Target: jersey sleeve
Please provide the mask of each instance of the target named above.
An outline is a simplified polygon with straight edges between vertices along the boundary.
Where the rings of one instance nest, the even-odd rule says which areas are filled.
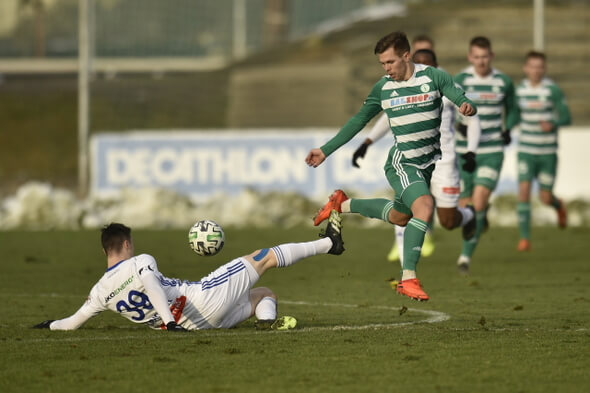
[[[170,310],[167,297],[159,278],[161,275],[158,269],[155,259],[150,255],[146,254],[142,254],[138,258],[137,266],[139,279],[140,279],[145,289],[147,295],[151,303],[161,318],[163,323],[167,324],[168,322],[175,321]]]
[[[433,67],[428,67],[427,69],[430,73],[431,77],[435,83],[441,93],[446,97],[458,107],[459,107],[464,103],[469,103],[477,112],[477,108],[475,104],[465,96],[465,93],[462,88],[457,85],[451,76],[447,72],[437,69]]]
[[[359,111],[351,118],[347,122],[336,135],[320,148],[327,157],[343,145],[349,141],[366,126],[366,124],[382,110],[380,96],[381,88],[385,82],[385,78],[383,78],[375,85]]]
[[[553,103],[557,113],[557,118],[555,122],[557,126],[565,126],[571,124],[571,116],[567,101],[560,88],[553,84],[552,89],[552,96]]]
[[[98,288],[96,284],[92,289],[85,303],[82,305],[78,311],[69,317],[54,321],[50,326],[50,330],[73,330],[77,329],[84,324],[87,320],[105,310],[107,309],[100,300],[98,293]]]
[[[520,112],[515,95],[515,89],[512,80],[506,76],[503,78],[506,85],[504,104],[505,114],[505,126],[507,130],[510,130],[516,126],[520,121]]]

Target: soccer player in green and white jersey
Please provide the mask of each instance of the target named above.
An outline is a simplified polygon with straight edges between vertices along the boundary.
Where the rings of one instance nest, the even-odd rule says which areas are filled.
[[[309,166],[317,167],[332,153],[353,138],[369,121],[383,110],[388,115],[390,126],[397,143],[391,148],[384,167],[386,177],[395,192],[395,200],[381,199],[349,199],[342,190],[336,190],[314,219],[315,226],[328,218],[331,210],[347,213],[358,213],[366,217],[375,218],[394,224],[407,226],[404,236],[404,252],[402,278],[397,288],[397,293],[422,301],[430,299],[416,277],[416,269],[428,222],[432,218],[434,203],[429,189],[431,175],[437,160],[441,158],[439,126],[441,122],[442,96],[445,96],[458,106],[458,111],[465,116],[473,116],[476,112],[475,106],[454,83],[450,75],[433,67],[412,63],[409,42],[404,32],[394,32],[380,39],[377,43],[374,51],[387,74],[376,83],[358,113],[351,118],[335,136],[320,148],[311,149],[305,161]]]
[[[523,68],[526,78],[516,87],[516,95],[521,114],[518,148],[519,196],[517,208],[519,222],[520,238],[517,248],[520,251],[527,251],[531,249],[530,238],[530,221],[531,213],[530,200],[531,182],[536,178],[540,185],[539,197],[544,204],[554,207],[557,213],[559,226],[563,228],[567,223],[567,214],[564,204],[552,193],[557,167],[557,133],[559,127],[570,124],[571,118],[565,98],[557,85],[551,80],[545,77],[546,69],[546,57],[544,53],[531,50],[526,56]]]
[[[504,156],[503,148],[511,142],[510,131],[518,122],[519,118],[518,110],[515,100],[513,83],[507,75],[492,67],[493,54],[490,39],[478,35],[471,40],[469,46],[468,59],[471,65],[455,76],[455,80],[465,91],[466,96],[477,105],[481,128],[481,135],[476,154],[476,170],[470,173],[462,169],[464,159],[460,156],[467,152],[467,141],[460,131],[457,135],[456,150],[460,157],[461,190],[460,201],[460,206],[473,205],[476,213],[476,233],[471,239],[463,241],[461,254],[457,262],[459,271],[464,274],[468,273],[471,259],[485,226],[489,198],[496,187],[502,166]]]

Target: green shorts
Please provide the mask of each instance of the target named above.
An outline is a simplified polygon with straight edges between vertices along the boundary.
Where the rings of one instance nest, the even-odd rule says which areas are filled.
[[[392,153],[394,149],[391,149],[388,160],[384,168],[386,177],[390,185],[395,192],[394,209],[405,214],[411,215],[411,206],[416,199],[423,195],[431,195],[430,190],[430,181],[436,164],[433,164],[424,169],[420,169],[411,165],[399,163],[395,164],[392,163]]]
[[[540,188],[546,190],[552,190],[554,185],[557,169],[557,154],[545,154],[541,155],[519,152],[517,157],[518,161],[518,178],[519,182],[531,182],[535,179],[538,180]]]
[[[492,191],[496,188],[503,163],[504,155],[503,151],[498,153],[480,154],[476,156],[476,168],[474,172],[470,173],[462,169],[464,159],[459,156],[459,165],[461,182],[461,186],[460,198],[464,198],[471,197],[474,189],[475,185],[480,185],[485,187]]]

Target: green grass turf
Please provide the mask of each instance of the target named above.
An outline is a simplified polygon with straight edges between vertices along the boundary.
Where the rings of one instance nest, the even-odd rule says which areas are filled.
[[[515,229],[491,228],[480,245],[469,277],[459,276],[455,269],[460,233],[435,230],[436,253],[419,263],[419,275],[432,300],[420,304],[394,294],[386,280],[399,274],[398,266],[385,261],[392,233],[387,228],[358,229],[351,226],[343,228],[347,251],[341,256],[317,256],[289,268],[271,270],[258,282],[275,290],[281,302],[279,313],[298,317],[300,329],[288,332],[257,332],[250,320],[235,329],[174,334],[138,327],[108,311],[91,320],[78,331],[58,332],[29,329],[41,320],[63,318],[75,312],[105,268],[97,231],[63,232],[0,232],[0,392],[104,392],[108,391],[257,392],[590,392],[590,229],[533,228],[533,251],[523,254],[515,252],[517,233]],[[169,276],[196,280],[227,260],[260,247],[317,238],[317,231],[308,227],[283,230],[240,230],[227,228],[227,246],[218,257],[200,258],[188,248],[184,231],[134,231],[136,250],[153,254],[159,262],[160,271]],[[451,319],[428,324],[429,311],[443,313]],[[365,328],[372,324],[382,324],[376,328]],[[403,306],[409,310],[399,315]]]

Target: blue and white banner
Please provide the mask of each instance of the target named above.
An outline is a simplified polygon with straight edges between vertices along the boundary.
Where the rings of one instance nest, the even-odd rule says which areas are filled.
[[[146,131],[94,134],[91,141],[91,175],[92,193],[97,196],[107,196],[115,194],[126,188],[165,188],[193,197],[205,197],[220,193],[234,195],[240,193],[245,187],[261,191],[292,191],[314,198],[323,198],[337,188],[353,191],[362,196],[380,194],[387,197],[390,188],[382,171],[393,137],[388,135],[370,147],[365,158],[359,161],[361,169],[351,166],[352,154],[365,138],[366,133],[362,132],[332,155],[319,168],[310,168],[303,162],[310,149],[320,146],[336,134],[337,129],[318,129],[290,129],[250,130]],[[497,193],[517,193],[516,150],[513,143],[507,150]],[[584,187],[561,184],[562,167],[570,168],[568,156],[561,153],[565,145],[569,149],[580,146],[579,141],[570,144],[568,133],[561,134],[560,166],[557,187],[566,190],[565,196],[583,193],[590,194]]]

